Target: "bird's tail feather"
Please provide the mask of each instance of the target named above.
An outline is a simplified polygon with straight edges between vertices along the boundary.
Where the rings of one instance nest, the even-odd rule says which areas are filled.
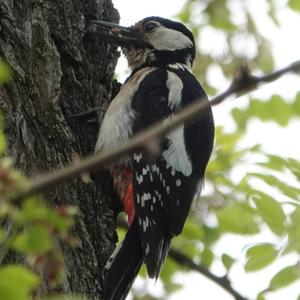
[[[123,242],[114,252],[107,264],[105,268],[106,274],[105,273],[103,292],[103,300],[124,300],[129,292],[130,289],[139,271],[142,264],[144,255],[139,236],[136,224],[134,222],[130,227]]]
[[[156,273],[156,281],[159,275],[163,264],[167,255],[168,255],[170,247],[171,242],[171,238],[165,238],[163,242],[162,250],[161,251],[161,255],[159,260],[158,267]]]

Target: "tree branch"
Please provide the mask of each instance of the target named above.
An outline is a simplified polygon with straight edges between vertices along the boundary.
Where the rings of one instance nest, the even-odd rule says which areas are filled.
[[[300,71],[300,61],[297,61],[284,68],[263,76],[255,76],[251,75],[246,65],[241,66],[232,83],[226,91],[211,99],[209,103],[205,101],[196,101],[181,111],[155,124],[149,128],[135,135],[128,141],[112,149],[109,149],[83,159],[79,162],[75,162],[61,169],[42,175],[36,176],[24,190],[16,196],[13,200],[17,200],[25,197],[31,194],[38,193],[62,183],[69,179],[79,175],[81,173],[93,170],[98,167],[108,164],[143,147],[148,143],[164,135],[184,123],[190,123],[199,118],[203,115],[210,105],[218,105],[230,96],[234,95],[239,96],[257,88],[262,84],[271,82],[288,73]]]
[[[210,279],[210,280],[214,282],[229,293],[237,300],[248,300],[240,294],[232,287],[230,282],[226,276],[224,277],[219,277],[210,272],[209,270],[201,265],[197,264],[191,259],[190,258],[179,251],[173,248],[171,248],[169,252],[169,257],[171,258],[179,264],[199,273]]]

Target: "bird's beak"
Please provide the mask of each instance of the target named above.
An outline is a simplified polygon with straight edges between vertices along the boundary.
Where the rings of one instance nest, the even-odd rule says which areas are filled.
[[[110,22],[94,20],[90,20],[88,26],[88,32],[92,32],[104,37],[109,40],[121,46],[133,46],[147,48],[151,46],[146,42],[142,34],[133,27],[126,27],[115,24]]]

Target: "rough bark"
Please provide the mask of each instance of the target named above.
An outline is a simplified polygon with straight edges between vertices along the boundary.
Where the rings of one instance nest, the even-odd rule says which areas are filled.
[[[0,105],[5,117],[6,131],[9,142],[9,150],[16,164],[26,175],[31,176],[50,170],[59,168],[93,151],[98,129],[98,122],[92,122],[91,118],[73,116],[99,108],[96,115],[100,121],[114,88],[112,77],[117,55],[116,49],[94,36],[86,34],[85,25],[88,18],[117,21],[119,17],[110,0],[0,0],[0,56],[7,60],[13,71],[13,80],[7,85],[0,87]],[[101,291],[101,272],[115,241],[115,223],[111,185],[108,176],[102,171],[91,177],[84,176],[47,193],[45,198],[52,204],[72,204],[78,206],[80,211],[73,234],[80,240],[80,246],[73,249],[64,249],[68,274],[68,281],[64,289],[89,295],[93,299],[99,299]]]

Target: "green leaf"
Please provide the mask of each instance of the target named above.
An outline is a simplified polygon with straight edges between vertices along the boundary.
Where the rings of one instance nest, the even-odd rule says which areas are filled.
[[[12,75],[11,74],[11,70],[9,66],[6,62],[2,61],[4,60],[0,58],[0,84],[6,83],[7,82],[11,79]]]
[[[172,293],[183,287],[180,284],[174,283],[172,279],[174,274],[177,272],[178,272],[178,264],[174,261],[171,259],[167,258],[162,268],[162,270],[160,274],[160,278],[161,278],[164,284],[164,287],[168,293]],[[183,270],[181,269],[181,271],[185,271]]]
[[[142,266],[139,272],[139,276],[143,277],[144,278],[148,278],[148,274],[147,269],[145,264],[142,264]]]
[[[296,95],[294,102],[292,104],[292,109],[295,114],[299,116],[300,114],[300,93],[299,91]]]
[[[300,221],[300,206],[297,206],[291,215],[291,224],[294,228],[295,227],[300,225],[299,219]]]
[[[271,72],[274,68],[274,60],[273,55],[271,49],[270,43],[267,41],[265,40],[258,44],[258,55],[256,59],[257,63],[263,72]]]
[[[217,6],[214,2],[210,2],[207,6],[206,11],[210,17],[210,25],[216,28],[225,30],[226,31],[232,31],[237,27],[231,22],[230,18],[230,14],[227,5],[226,1],[222,0],[219,0]]]
[[[230,270],[232,266],[235,261],[232,257],[227,254],[223,254],[221,258],[223,264],[227,271],[229,271]]]
[[[82,296],[70,294],[63,294],[59,293],[61,294],[53,296],[48,296],[44,298],[44,297],[41,299],[39,300],[89,300],[89,298],[85,296]]]
[[[0,230],[0,243],[3,239],[5,235],[4,232],[4,231],[1,227]]]
[[[0,282],[0,293],[1,299],[10,300],[29,300],[29,299],[28,295],[21,290],[15,288],[15,285],[11,283]]]
[[[206,225],[203,225],[203,229],[205,233],[205,236],[204,243],[206,246],[211,245],[217,241],[220,237],[220,233],[218,228],[210,227]]]
[[[298,206],[290,216],[290,221],[291,219],[290,225],[288,229],[288,243],[286,251],[298,251],[296,252],[300,253],[300,221],[299,223],[300,217],[300,207]]]
[[[183,288],[183,285],[179,283],[176,283],[172,281],[170,282],[164,283],[164,287],[168,295],[169,294],[174,293]],[[152,300],[151,298],[148,300]],[[154,298],[153,300],[155,300]]]
[[[68,231],[71,227],[73,223],[72,217],[71,219],[70,216],[63,216],[59,214],[51,209],[50,208],[47,212],[47,215],[46,220],[51,224],[60,232],[64,232]]]
[[[255,234],[259,232],[259,228],[254,219],[252,215],[248,210],[241,206],[231,206],[217,212],[217,217],[219,222],[220,230],[227,232],[230,232],[240,234]]]
[[[300,12],[300,1],[298,0],[289,0],[288,5],[290,8],[296,11]]]
[[[48,207],[37,197],[28,197],[25,201],[20,212],[20,222],[24,223],[28,223],[32,222],[37,221],[47,222],[52,225],[61,232],[67,231],[72,225],[72,221],[70,217],[60,215],[59,213]]]
[[[256,99],[251,100],[249,107],[249,111],[251,116],[255,116],[263,121],[272,120],[276,121],[279,125],[283,126],[287,125],[292,115],[292,110],[291,112],[290,104],[284,100],[281,96],[277,95],[273,95],[269,101],[263,101]]]
[[[185,224],[183,231],[181,235],[182,236],[183,236],[190,239],[191,240],[198,240],[196,241],[202,240],[204,239],[204,235],[205,235],[204,231],[201,225],[190,218],[189,218]]]
[[[190,257],[200,256],[199,255],[199,249],[197,244],[200,243],[194,240],[191,240],[188,238],[184,236],[180,235],[178,238],[174,239],[173,243],[172,243],[174,247],[180,249],[181,252],[186,255]]]
[[[211,265],[214,259],[214,255],[212,251],[208,248],[205,248],[201,254],[201,261],[202,265],[203,265],[207,268],[209,268]]]
[[[260,292],[257,296],[256,300],[265,300],[266,298],[265,299],[265,295],[264,291],[262,292]]]
[[[270,100],[269,103],[269,108],[271,109],[271,113],[273,114],[274,121],[275,119],[279,125],[286,126],[289,122],[290,119],[292,115],[291,109],[289,103],[284,100],[281,96],[277,95],[273,95]]]
[[[274,245],[266,243],[264,244],[257,245],[248,249],[246,253],[247,261],[245,265],[245,270],[248,272],[256,271],[263,268],[271,263],[276,259],[277,255],[277,251],[274,246]]]
[[[188,8],[189,7],[184,8],[177,16],[177,18],[178,18],[184,23],[188,23],[190,19],[191,13],[189,9]]]
[[[17,265],[8,265],[0,268],[0,293],[1,299],[10,300],[27,300],[31,299],[30,292],[36,288],[39,283],[39,277],[24,267]]]
[[[49,230],[44,227],[40,225],[35,225],[30,228],[26,229],[23,233],[18,235],[15,240],[13,244],[13,248],[17,251],[25,253],[29,253],[42,254],[47,252],[53,248],[53,242],[50,236]]]
[[[257,117],[263,121],[269,120],[269,119],[273,117],[271,113],[266,109],[268,104],[268,102],[267,101],[263,101],[259,99],[251,99],[249,106],[249,112],[252,117],[256,116]]]
[[[0,131],[0,155],[3,154],[6,149],[6,138],[4,133]]]
[[[6,265],[8,266],[1,267],[0,270],[0,282],[3,281],[9,281],[15,283],[13,284],[18,283],[18,288],[21,288],[26,290],[29,291],[37,287],[39,283],[39,279],[37,275],[36,275],[31,271],[24,267],[19,265]]]
[[[289,169],[296,177],[300,182],[300,162],[297,160],[292,158],[288,158],[287,163],[287,165]]]
[[[287,160],[281,157],[276,155],[268,155],[267,153],[266,158],[267,156],[268,160],[267,162],[256,163],[259,165],[267,168],[270,169],[277,171],[281,171],[285,169],[287,164]]]
[[[167,259],[164,264],[162,268],[162,270],[160,274],[160,278],[162,279],[164,283],[168,283],[172,282],[172,275],[176,273],[178,270],[178,264],[174,261],[171,259]]]
[[[270,283],[269,288],[274,291],[287,286],[291,284],[300,278],[300,272],[298,267],[293,265],[291,266],[285,267],[285,268],[281,270],[276,274],[274,276],[271,280]]]
[[[248,173],[249,176],[251,176],[259,178],[269,185],[277,189],[281,192],[285,194],[287,196],[295,200],[300,198],[300,190],[299,188],[288,184],[282,181],[276,177],[272,175],[268,174],[254,173]]]
[[[297,225],[299,226],[293,226],[293,227],[289,229],[288,236],[288,244],[286,250],[286,252],[295,251],[297,251],[299,255],[300,253],[300,224]],[[298,221],[299,223],[299,220]]]
[[[248,119],[251,117],[249,111],[246,109],[234,108],[233,110],[232,108],[231,114],[233,118],[233,119],[240,129],[244,130],[246,127]]]
[[[251,99],[247,108],[243,109],[238,108],[234,108],[231,113],[234,120],[241,129],[245,129],[248,121],[252,118],[257,118],[263,121],[273,121],[282,126],[286,126],[294,115],[299,115],[299,113],[295,107],[298,103],[300,108],[300,101],[297,97],[294,103],[290,103],[280,96],[278,95],[273,95],[269,100]]]
[[[275,234],[280,235],[284,234],[286,230],[286,217],[284,212],[281,206],[278,202],[268,195],[262,192],[258,191],[256,191],[253,200],[256,206],[258,212],[268,226]]]
[[[216,129],[216,139],[218,143],[222,146],[222,151],[226,152],[230,152],[233,150],[235,150],[237,144],[241,138],[242,137],[242,133],[241,132],[227,133],[224,132],[224,128],[220,126],[219,125]]]
[[[20,221],[24,223],[28,223],[36,221],[43,221],[47,220],[47,209],[45,205],[36,197],[30,197],[25,200],[20,212]]]

